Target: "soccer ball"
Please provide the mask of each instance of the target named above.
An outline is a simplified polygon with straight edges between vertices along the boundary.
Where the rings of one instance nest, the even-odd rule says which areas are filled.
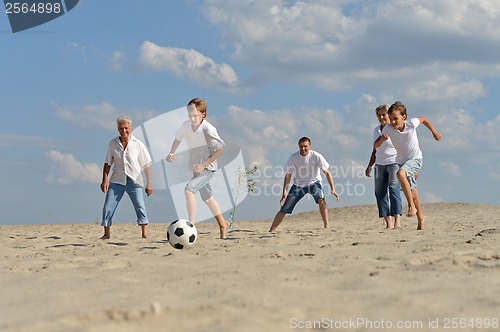
[[[177,249],[186,249],[192,246],[196,242],[197,236],[197,231],[193,223],[185,219],[180,219],[171,223],[167,231],[167,239],[171,246]]]

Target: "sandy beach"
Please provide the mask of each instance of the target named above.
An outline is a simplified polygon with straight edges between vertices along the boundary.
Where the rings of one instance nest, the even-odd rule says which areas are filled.
[[[318,211],[287,216],[275,234],[267,232],[272,220],[236,221],[228,240],[219,240],[216,222],[196,224],[199,237],[194,247],[183,251],[173,249],[166,241],[167,223],[151,223],[148,239],[141,239],[139,227],[133,223],[114,223],[110,240],[100,241],[102,229],[99,225],[50,225],[0,226],[0,289],[0,331],[264,331],[327,330],[378,331],[387,329],[413,331],[477,330],[500,331],[500,206],[457,203],[423,204],[427,220],[425,231],[416,231],[416,219],[403,217],[402,229],[387,230],[377,215],[376,205],[330,208],[331,229],[323,229]]]

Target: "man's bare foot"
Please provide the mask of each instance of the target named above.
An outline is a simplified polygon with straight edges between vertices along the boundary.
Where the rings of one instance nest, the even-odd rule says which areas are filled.
[[[411,205],[408,209],[408,212],[406,216],[408,217],[412,217],[416,215],[417,214],[417,210],[416,207],[412,206]]]
[[[422,230],[426,227],[423,226],[425,226],[426,216],[423,216],[422,218],[418,220],[418,223],[417,230]]]
[[[324,225],[325,230],[326,229],[330,227],[328,223],[327,223],[325,224]]]
[[[106,240],[110,239],[110,236],[105,234],[106,235],[104,235],[99,239],[102,240]]]
[[[220,238],[221,239],[227,239],[227,233],[229,229],[230,225],[231,224],[227,221],[225,219],[222,225],[219,222]]]

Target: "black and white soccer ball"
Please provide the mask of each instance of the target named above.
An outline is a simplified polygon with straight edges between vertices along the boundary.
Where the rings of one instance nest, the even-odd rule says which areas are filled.
[[[167,239],[171,246],[177,249],[186,249],[194,245],[196,241],[197,237],[197,232],[196,228],[193,223],[185,219],[180,219],[171,223],[168,228],[167,233]]]

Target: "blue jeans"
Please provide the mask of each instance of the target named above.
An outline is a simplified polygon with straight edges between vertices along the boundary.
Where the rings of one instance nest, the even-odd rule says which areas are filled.
[[[314,198],[317,204],[319,199],[324,199],[324,194],[322,188],[321,182],[318,181],[314,183],[307,186],[301,187],[293,185],[290,189],[283,205],[279,211],[286,214],[291,214],[295,206],[307,193],[311,194]]]
[[[137,224],[144,225],[149,223],[146,212],[142,187],[134,183],[128,176],[126,185],[123,185],[115,183],[110,183],[106,196],[102,216],[102,226],[109,227],[112,225],[112,219],[117,207],[125,192],[128,194],[133,204],[137,218]]]
[[[375,194],[380,218],[402,214],[402,204],[400,192],[400,184],[397,178],[397,172],[399,169],[399,164],[392,164],[388,165],[375,165]]]

